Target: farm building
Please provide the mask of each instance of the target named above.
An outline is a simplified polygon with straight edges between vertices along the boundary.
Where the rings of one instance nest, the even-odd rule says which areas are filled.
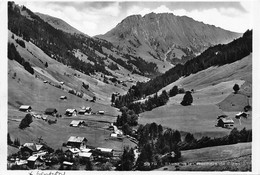
[[[93,159],[92,153],[88,152],[81,152],[78,154],[80,158],[81,157],[84,159],[92,161]]]
[[[32,109],[30,105],[21,105],[19,109],[21,111],[26,112],[30,112]]]
[[[234,118],[240,119],[238,118],[244,117],[242,118],[247,118],[248,114],[244,112],[240,112],[234,116],[236,117]]]
[[[229,128],[234,126],[234,121],[232,119],[228,118],[220,118],[218,121],[217,126],[225,128]]]
[[[67,99],[67,96],[60,96],[60,99],[63,100]]]
[[[103,154],[109,156],[113,156],[113,149],[109,148],[103,148],[99,147],[95,149],[99,151]]]
[[[105,111],[98,111],[98,114],[104,115]]]
[[[77,110],[75,109],[67,109],[65,113],[65,115],[70,116],[76,116],[77,112]]]
[[[83,147],[86,145],[87,141],[87,139],[85,137],[71,136],[70,137],[68,140],[67,145],[69,146],[78,148]]]
[[[74,127],[78,127],[85,123],[83,120],[73,120],[70,124],[70,126]]]
[[[45,110],[45,114],[49,115],[53,115],[57,113],[57,110],[54,108],[48,108]]]
[[[89,107],[85,108],[81,108],[83,109],[79,110],[78,114],[82,115],[86,114],[90,114],[92,109]]]

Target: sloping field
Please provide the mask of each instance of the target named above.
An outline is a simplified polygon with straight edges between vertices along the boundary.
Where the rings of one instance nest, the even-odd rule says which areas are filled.
[[[159,94],[164,90],[169,91],[172,87],[176,85],[180,87],[182,87],[188,90],[194,89],[195,91],[204,88],[224,82],[239,80],[244,80],[245,82],[249,82],[249,84],[252,84],[252,54],[250,54],[250,55],[244,58],[233,63],[224,65],[219,67],[211,67],[205,70],[199,72],[195,74],[192,74],[187,77],[183,77],[178,80],[175,82],[163,88],[157,93]],[[252,92],[251,88],[250,88],[246,90],[250,92]]]
[[[40,136],[43,140],[51,147],[55,149],[61,148],[63,143],[66,143],[70,136],[79,136],[87,138],[88,141],[87,144],[88,145],[96,147],[100,147],[111,148],[117,150],[123,150],[124,146],[134,147],[136,145],[127,139],[124,139],[124,141],[109,140],[109,138],[111,131],[107,130],[109,123],[104,121],[102,122],[89,119],[86,115],[83,119],[87,125],[83,127],[70,127],[69,125],[71,121],[77,118],[59,118],[56,124],[49,125],[48,122],[44,121],[41,119],[35,119],[35,117],[29,127],[23,130],[19,129],[18,127],[20,123],[18,120],[12,120],[22,117],[9,117],[8,122],[8,131],[12,139],[19,138],[21,144],[28,142],[37,141]],[[96,116],[96,120],[98,120],[98,116]]]
[[[235,119],[235,114],[243,110],[244,106],[248,105],[248,99],[251,105],[251,98],[246,97],[249,95],[251,97],[252,91],[251,87],[252,65],[252,57],[251,55],[241,60],[231,64],[218,67],[213,67],[208,69],[178,80],[170,86],[163,88],[169,90],[175,85],[178,85],[179,87],[183,87],[187,90],[195,89],[193,94],[192,92],[193,102],[191,106],[184,106],[180,105],[183,98],[184,94],[179,94],[173,97],[171,97],[166,105],[140,114],[139,123],[145,124],[148,123],[155,122],[164,126],[179,130],[193,133],[197,137],[206,136],[217,137],[229,134],[230,130],[218,127],[214,127],[217,121],[217,116],[225,114],[233,119],[237,128],[241,130],[244,126],[248,129],[252,128],[252,120],[251,111],[248,119],[241,119],[241,126],[237,119]],[[233,94],[233,88],[234,84],[238,84],[240,86],[240,90],[238,94]]]
[[[96,94],[98,103],[108,104],[110,105],[111,96],[113,92],[124,93],[123,86],[115,86],[111,84],[99,83],[98,77],[90,76],[84,74],[60,63],[46,55],[43,51],[33,44],[34,43],[24,41],[27,48],[23,48],[16,43],[15,39],[23,39],[15,35],[14,34],[14,39],[11,38],[12,34],[9,30],[8,33],[8,42],[15,44],[17,50],[20,54],[25,60],[30,62],[32,66],[35,70],[35,73],[41,81],[46,80],[58,85],[60,81],[66,83],[62,86],[67,90],[72,89],[83,92],[88,95],[87,98],[92,99]],[[15,70],[12,73],[16,72],[18,76],[21,70],[23,70],[23,68],[16,70],[15,66],[11,62],[11,64],[7,63],[9,64],[8,70]],[[89,91],[88,91],[81,87],[83,82],[89,85]],[[46,69],[44,65],[47,61],[48,66]],[[28,74],[24,75],[28,77]]]
[[[174,163],[173,165],[169,165],[156,170],[176,170],[176,164],[181,171],[250,171],[252,162],[251,161],[252,150],[251,147],[251,143],[239,143],[237,144],[211,147],[191,150],[182,151],[182,157],[180,161],[182,163]]]

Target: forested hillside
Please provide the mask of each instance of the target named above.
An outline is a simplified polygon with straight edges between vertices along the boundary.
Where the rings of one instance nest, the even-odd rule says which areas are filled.
[[[211,47],[201,54],[195,58],[187,62],[183,65],[179,64],[165,73],[147,82],[143,83],[138,82],[136,86],[134,86],[129,90],[127,94],[118,98],[116,104],[119,104],[121,106],[128,106],[134,101],[140,99],[145,96],[158,92],[159,90],[182,77],[185,77],[198,72],[206,69],[212,66],[220,66],[234,62],[243,58],[248,55],[252,52],[252,30],[244,33],[244,35],[240,38],[235,40],[230,43],[225,45],[221,45],[221,44]]]
[[[13,2],[8,2],[8,29],[15,34],[21,37],[25,40],[31,42],[44,51],[47,55],[56,60],[77,70],[86,74],[93,74],[96,72],[100,72],[107,75],[111,75],[111,72],[107,70],[107,66],[112,63],[115,62],[130,71],[142,75],[156,74],[157,70],[157,66],[155,64],[149,63],[137,57],[127,54],[122,55],[111,43],[104,40],[90,37],[83,34],[65,32],[54,27],[50,23],[46,22],[40,17],[28,9],[24,6],[20,7]],[[79,51],[81,58],[83,54],[86,55],[88,61],[84,61],[74,54]]]

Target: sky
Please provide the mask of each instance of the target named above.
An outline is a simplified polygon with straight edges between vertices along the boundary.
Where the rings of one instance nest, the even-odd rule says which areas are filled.
[[[152,12],[159,13],[172,13],[178,16],[188,16],[196,20],[232,31],[243,33],[248,29],[252,29],[253,21],[252,9],[254,4],[253,1],[221,1],[205,1],[201,2],[189,1],[147,1],[76,1],[43,1],[39,2],[33,1],[17,1],[17,3],[25,6],[34,12],[38,12],[62,19],[80,31],[90,36],[94,36],[100,34],[104,34],[113,28],[125,18],[130,15],[139,14],[144,15]]]

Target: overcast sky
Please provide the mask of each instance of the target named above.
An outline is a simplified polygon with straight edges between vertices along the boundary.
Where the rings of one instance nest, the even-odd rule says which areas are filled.
[[[38,12],[62,19],[77,29],[88,35],[92,36],[105,33],[114,27],[126,17],[130,15],[137,14],[144,15],[151,12],[160,13],[168,12],[180,16],[186,15],[198,21],[201,21],[207,24],[211,24],[228,30],[244,33],[247,29],[252,29],[253,23],[253,17],[252,13],[253,1],[235,1],[227,2],[229,1],[219,2],[214,1],[208,2],[179,2],[173,1],[161,2],[157,1],[153,2],[145,1],[132,1],[128,2],[112,1],[99,2],[95,1],[90,2],[82,1],[46,1],[42,2],[30,1],[19,1],[15,3],[25,6],[34,12]]]

